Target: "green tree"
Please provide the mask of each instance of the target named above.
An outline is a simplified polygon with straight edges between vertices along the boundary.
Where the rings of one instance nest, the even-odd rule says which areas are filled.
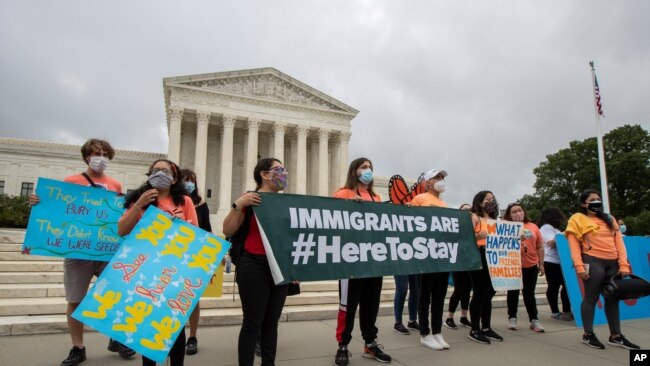
[[[650,216],[650,134],[638,125],[625,125],[609,132],[603,137],[610,203],[610,207],[614,216],[627,219],[631,232],[637,235],[650,235],[650,224],[634,218]],[[540,211],[547,207],[558,207],[568,215],[575,212],[577,208],[579,194],[588,187],[600,191],[600,181],[596,137],[583,140],[570,142],[569,147],[547,156],[547,160],[542,162],[533,171],[536,176],[535,193],[523,196],[520,201],[528,208],[530,216],[537,218]]]
[[[0,227],[19,228],[26,228],[28,219],[30,212],[30,207],[26,197],[15,196],[11,196],[4,194],[0,194]]]

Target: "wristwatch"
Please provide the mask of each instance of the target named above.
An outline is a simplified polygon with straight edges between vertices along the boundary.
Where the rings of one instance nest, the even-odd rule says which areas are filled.
[[[231,206],[232,208],[236,210],[238,207],[236,203],[237,202],[233,202]]]

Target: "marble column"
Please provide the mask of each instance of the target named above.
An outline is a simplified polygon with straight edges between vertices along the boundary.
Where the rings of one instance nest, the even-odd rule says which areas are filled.
[[[184,109],[180,107],[170,107],[168,116],[169,120],[169,138],[168,151],[167,158],[175,163],[180,164],[180,156],[181,134],[181,126],[183,113]]]
[[[309,127],[305,126],[297,126],[296,130],[297,134],[296,175],[296,194],[306,194],[307,184],[307,179],[306,175],[307,171],[307,153],[306,142],[307,136],[309,132]]]
[[[232,177],[233,147],[233,137],[235,120],[235,116],[229,115],[223,115],[222,134],[222,139],[221,144],[222,150],[221,154],[219,194],[219,211],[227,211],[230,209],[231,201]]]
[[[284,160],[284,141],[285,131],[287,124],[284,122],[276,122],[273,126],[273,149],[271,152],[273,157],[281,161],[287,166]]]
[[[339,134],[336,134],[333,138],[333,143],[331,146],[332,155],[331,160],[331,172],[330,181],[331,193],[335,191],[342,186],[344,182],[341,181],[340,176],[341,167],[340,154],[341,139]]]
[[[196,173],[196,181],[198,192],[201,196],[205,196],[207,161],[208,128],[210,116],[210,112],[204,111],[196,111],[197,121],[197,130],[195,150],[194,172]]]
[[[245,155],[244,174],[244,186],[242,191],[244,192],[256,186],[253,176],[253,171],[257,163],[258,151],[258,142],[259,128],[261,120],[254,118],[249,118],[247,125],[247,138]]]
[[[318,167],[319,174],[318,175],[318,195],[323,196],[328,196],[330,192],[329,191],[329,176],[328,147],[329,143],[328,142],[330,130],[324,129],[319,130]]]
[[[296,193],[297,181],[297,158],[296,160],[297,154],[297,144],[298,139],[296,135],[290,135],[290,150],[289,161],[285,163],[285,167],[288,167],[289,171],[289,193]]]
[[[350,163],[348,153],[348,148],[351,135],[351,132],[347,131],[341,131],[340,136],[340,178],[341,184],[345,183],[347,177],[347,173]]]

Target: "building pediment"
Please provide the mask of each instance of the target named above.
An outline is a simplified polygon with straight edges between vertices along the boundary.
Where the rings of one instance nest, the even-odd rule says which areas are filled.
[[[169,86],[182,87],[196,90],[200,90],[283,103],[291,104],[355,115],[359,112],[351,107],[277,70],[273,68],[258,69],[175,77],[165,78],[163,82],[167,94]]]

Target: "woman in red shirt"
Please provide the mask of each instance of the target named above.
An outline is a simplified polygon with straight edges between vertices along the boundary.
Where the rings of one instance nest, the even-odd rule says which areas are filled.
[[[241,255],[238,259],[236,276],[243,313],[243,321],[238,340],[238,358],[240,366],[252,366],[254,362],[257,337],[260,333],[260,340],[262,364],[272,366],[275,360],[278,334],[278,323],[287,295],[288,285],[275,285],[273,280],[255,215],[251,216],[249,228],[244,243]],[[261,204],[261,196],[256,192],[266,192],[277,193],[284,190],[286,186],[288,173],[279,160],[274,158],[266,158],[258,161],[254,171],[254,179],[256,183],[256,188],[254,192],[249,192],[240,197],[232,204],[232,208],[224,220],[223,225],[223,231],[226,237],[232,237],[242,226],[247,212],[252,206]]]

